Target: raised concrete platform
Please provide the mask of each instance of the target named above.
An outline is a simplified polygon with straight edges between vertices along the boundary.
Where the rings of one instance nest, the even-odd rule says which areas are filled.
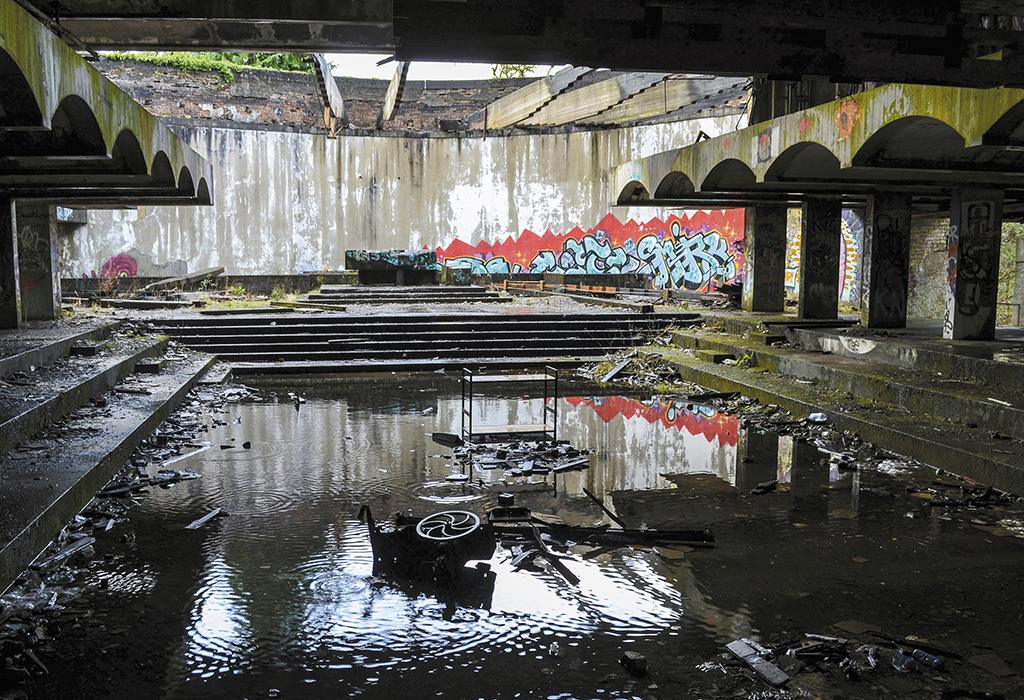
[[[172,358],[160,374],[136,378],[132,385],[133,392],[144,388],[149,394],[111,392],[105,395],[106,405],[81,408],[64,422],[51,427],[20,448],[0,457],[0,591],[6,589],[14,579],[38,554],[70,519],[74,517],[124,463],[139,442],[150,434],[181,402],[187,393],[214,361],[212,356],[189,352],[185,357]]]
[[[68,356],[73,345],[85,342],[96,342],[109,337],[111,330],[117,326],[118,322],[114,322],[90,319],[75,323],[61,322],[37,322],[25,324],[20,329],[0,329],[0,378],[19,371],[29,371]]]

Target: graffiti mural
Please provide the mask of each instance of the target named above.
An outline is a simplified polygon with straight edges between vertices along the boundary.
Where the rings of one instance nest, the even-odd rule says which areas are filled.
[[[840,272],[839,285],[841,303],[858,304],[860,297],[860,273],[864,228],[863,217],[854,211],[843,209],[841,227],[843,244],[840,249]],[[801,212],[799,208],[792,208],[788,210],[787,225],[787,244],[785,282],[787,295],[795,295],[799,293],[799,268],[802,231]]]
[[[383,270],[394,269],[423,270],[435,270],[440,269],[434,253],[426,250],[345,250],[345,268],[351,270]]]
[[[665,400],[660,397],[653,397],[647,400],[640,400],[622,396],[604,396],[600,397],[565,397],[566,402],[575,407],[588,406],[606,423],[618,416],[622,416],[627,419],[639,417],[652,424],[658,424],[667,429],[684,430],[693,436],[702,435],[709,443],[717,440],[719,445],[736,445],[739,434],[739,420],[737,416],[719,412],[713,408],[684,401]]]
[[[714,289],[721,285],[740,283],[743,267],[743,210],[723,210],[670,216],[666,219],[654,218],[645,222],[629,221],[622,223],[611,213],[589,231],[577,227],[560,235],[547,230],[542,236],[526,229],[516,238],[493,243],[482,241],[474,245],[458,240],[437,250],[437,260],[452,268],[471,270],[475,274],[544,273],[581,274],[618,274],[633,273],[649,275],[655,286],[696,290]]]
[[[188,263],[183,260],[168,261],[160,263],[154,262],[153,256],[134,248],[112,255],[101,262],[98,273],[95,269],[86,277],[99,277],[108,279],[124,277],[173,277],[188,274]]]

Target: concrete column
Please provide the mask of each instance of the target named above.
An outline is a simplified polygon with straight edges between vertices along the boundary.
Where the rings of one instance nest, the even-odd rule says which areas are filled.
[[[910,195],[894,193],[877,193],[868,197],[865,219],[864,240],[861,262],[862,277],[861,294],[861,323],[868,328],[902,328],[906,326],[910,251],[911,213],[912,199]]]
[[[21,300],[23,320],[51,320],[59,317],[61,298],[58,264],[56,211],[53,206],[34,202],[19,202],[16,206]]]
[[[970,189],[958,189],[953,192],[947,241],[948,248],[946,301],[942,336],[947,339],[994,339],[995,329],[1001,235],[1003,194],[1002,190]]]
[[[747,491],[757,485],[777,478],[779,457],[779,438],[777,434],[745,428],[741,430],[737,452],[736,479],[736,489],[742,492]]]
[[[1019,326],[1024,324],[1024,239],[1018,239],[1016,246],[1015,288],[1014,297],[1014,301],[1017,305],[1016,310],[1016,324]]]
[[[834,319],[838,317],[840,248],[842,244],[841,223],[842,206],[840,200],[812,197],[806,200],[803,206],[800,264],[799,318],[814,319]]]
[[[745,263],[742,290],[742,307],[745,312],[780,312],[784,310],[785,287],[786,228],[787,206],[779,204],[760,204],[746,208],[745,215],[744,254]]]
[[[0,196],[0,328],[17,328],[21,321],[21,309],[15,209],[13,200],[8,197]]]

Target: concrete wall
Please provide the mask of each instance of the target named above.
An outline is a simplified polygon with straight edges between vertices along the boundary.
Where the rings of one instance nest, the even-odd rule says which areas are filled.
[[[618,129],[480,138],[343,137],[333,141],[321,135],[257,129],[190,126],[177,129],[182,138],[213,163],[217,188],[214,207],[142,207],[137,210],[89,212],[89,225],[61,243],[62,276],[98,276],[112,257],[137,252],[136,275],[151,274],[144,264],[166,265],[184,261],[190,270],[223,265],[229,274],[282,274],[342,268],[346,248],[409,249],[444,247],[455,241],[495,241],[523,231],[567,231],[575,227],[591,228],[612,212],[621,222],[667,216],[661,209],[609,208],[612,168],[620,163],[693,142],[701,130],[712,136],[734,129],[739,117],[730,116]]]
[[[912,220],[911,230],[910,271],[907,316],[910,320],[942,319],[945,311],[945,297],[947,286],[947,274],[946,270],[948,257],[947,239],[949,220],[943,216],[933,218],[916,218]]]

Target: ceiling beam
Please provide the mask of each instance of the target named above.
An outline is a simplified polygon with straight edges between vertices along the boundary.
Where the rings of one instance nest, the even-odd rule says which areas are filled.
[[[410,66],[409,62],[399,61],[396,66],[395,72],[391,78],[377,123],[377,128],[381,129],[384,123],[393,119],[400,103],[404,89],[408,72]]]
[[[553,99],[527,119],[520,122],[518,126],[531,127],[542,127],[557,126],[575,122],[599,113],[621,103],[639,92],[664,81],[670,74],[657,72],[635,72],[616,75],[607,79],[564,92]]]
[[[529,118],[558,96],[570,88],[582,78],[592,72],[590,68],[570,66],[552,75],[535,81],[493,102],[482,111],[470,117],[469,128],[492,130],[513,126]]]

